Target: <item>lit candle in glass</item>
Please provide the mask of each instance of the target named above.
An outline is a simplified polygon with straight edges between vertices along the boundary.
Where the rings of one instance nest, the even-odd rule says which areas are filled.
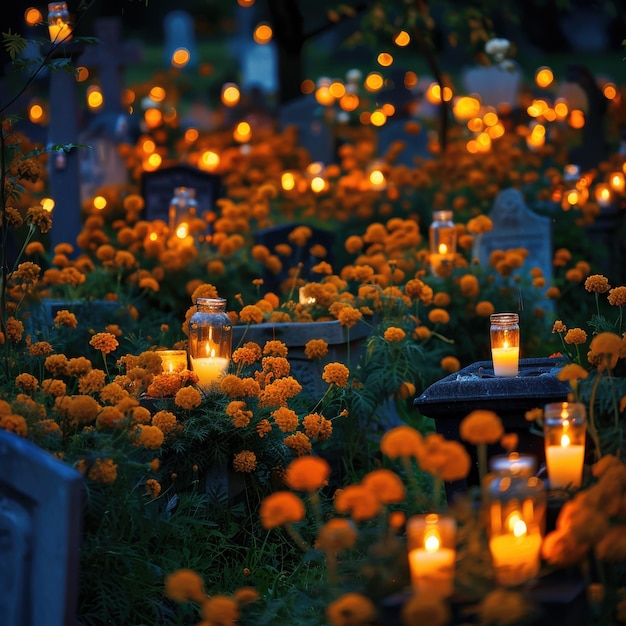
[[[186,350],[158,350],[157,353],[161,359],[163,371],[167,373],[176,373],[187,369],[187,354]]]
[[[544,407],[544,435],[546,459],[546,467],[550,489],[576,488],[581,486],[584,463],[586,430],[586,410],[584,404],[562,402],[549,404]]]
[[[610,186],[615,192],[619,194],[623,194],[626,188],[626,178],[623,172],[618,171],[612,172],[609,176],[609,182]]]
[[[48,20],[49,36],[52,43],[58,43],[62,41],[69,41],[72,37],[72,26],[71,28],[67,4],[66,2],[54,2],[48,4]]]
[[[188,350],[191,368],[198,376],[198,386],[206,392],[218,389],[220,380],[228,371],[232,349],[232,324],[225,310],[226,300],[219,298],[198,298],[196,302],[197,310],[189,320],[189,335]]]
[[[545,519],[546,501],[544,484],[539,478],[529,475],[527,468],[520,471],[510,471],[503,470],[492,476],[490,481],[485,484],[484,500],[488,514],[489,548],[495,577],[498,584],[509,587],[521,585],[538,575],[541,562],[541,549]]]
[[[515,313],[500,313],[491,315],[490,322],[490,331],[491,349],[494,372],[495,377],[513,377],[517,376],[519,367],[519,343],[520,339],[519,322],[519,316]]]
[[[542,542],[542,536],[540,530],[535,526],[530,526],[525,520],[521,510],[514,510],[508,515],[504,525],[499,532],[495,532],[493,522],[489,545],[492,561],[497,582],[501,585],[512,586],[523,584],[537,575],[540,568],[540,553]],[[492,506],[492,515],[499,515],[501,509]]]
[[[446,597],[452,594],[454,587],[454,577],[456,554],[456,522],[452,517],[432,514],[414,516],[409,519],[407,525],[408,555],[412,585],[416,592],[441,597]]]
[[[429,259],[432,273],[438,277],[444,277],[450,274],[454,266],[454,262],[456,255],[456,243],[457,237],[456,228],[452,220],[452,211],[445,210],[433,212],[433,220],[429,228],[429,233],[430,255]]]
[[[603,208],[608,207],[611,203],[611,191],[609,185],[606,183],[598,183],[595,187],[595,196],[598,206]]]

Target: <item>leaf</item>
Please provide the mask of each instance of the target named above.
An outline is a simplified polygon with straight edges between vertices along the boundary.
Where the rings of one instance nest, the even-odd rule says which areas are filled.
[[[18,34],[15,34],[10,31],[2,33],[2,40],[3,46],[9,55],[13,62],[18,57],[23,54],[27,47],[28,41]]]

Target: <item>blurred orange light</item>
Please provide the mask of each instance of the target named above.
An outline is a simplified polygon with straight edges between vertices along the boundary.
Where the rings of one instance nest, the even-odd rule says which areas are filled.
[[[383,86],[384,82],[383,78],[381,74],[377,72],[372,72],[366,77],[365,82],[365,88],[369,91],[374,92],[380,90]]]
[[[617,90],[616,86],[612,83],[608,83],[604,85],[603,89],[603,93],[605,97],[609,100],[614,100],[617,96]]]
[[[240,102],[241,94],[238,86],[233,83],[227,83],[222,86],[221,99],[222,103],[226,106],[233,107],[237,105]]]
[[[200,165],[204,170],[211,171],[215,170],[219,165],[221,160],[219,154],[210,150],[206,150],[208,151],[203,152],[200,158]]]
[[[360,101],[358,96],[354,94],[347,93],[340,99],[339,104],[340,108],[345,111],[350,112],[354,111],[359,105]]]
[[[47,197],[41,199],[40,203],[44,210],[48,212],[52,212],[55,206],[55,201],[51,198]]]
[[[535,81],[537,85],[541,88],[546,88],[552,84],[554,77],[552,70],[548,67],[543,66],[537,69],[535,76]]]
[[[166,95],[166,91],[163,87],[159,86],[155,86],[150,89],[149,94],[150,99],[155,102],[161,102],[165,99]]]
[[[187,143],[193,143],[198,140],[199,135],[199,131],[195,128],[189,128],[185,131],[184,136],[184,138]]]
[[[93,205],[95,209],[99,210],[103,210],[107,206],[107,202],[105,197],[101,196],[95,196],[93,199]]]
[[[271,40],[273,35],[272,28],[267,24],[262,23],[257,26],[254,31],[253,36],[254,41],[259,44],[268,44]]]
[[[104,102],[104,98],[99,86],[93,85],[88,88],[87,93],[87,104],[90,109],[94,110],[98,110],[103,106]]]
[[[43,120],[44,116],[44,110],[41,104],[37,103],[31,105],[28,112],[29,120],[33,123],[39,123]]]
[[[301,92],[304,94],[312,94],[315,89],[315,82],[310,79],[306,79],[302,81],[301,86]]]
[[[86,67],[82,66],[80,66],[76,68],[76,81],[80,83],[86,81],[89,77],[89,71]]]
[[[384,125],[387,121],[387,117],[381,109],[377,109],[371,113],[370,119],[370,123],[375,126],[379,127]]]
[[[188,49],[181,47],[174,50],[171,61],[171,65],[176,68],[181,68],[185,66],[189,63],[190,59],[190,53]]]
[[[584,113],[580,110],[573,110],[570,112],[569,123],[572,128],[579,129],[583,127],[585,123],[585,118]]]
[[[401,47],[407,46],[410,42],[410,35],[406,31],[402,30],[395,36],[393,41],[397,45]]]
[[[43,22],[43,16],[41,12],[38,8],[34,7],[28,7],[24,13],[24,17],[25,23],[29,26],[34,26]]]
[[[239,142],[248,142],[251,137],[251,125],[247,122],[243,121],[238,123],[233,134],[235,140]]]
[[[380,65],[384,67],[388,67],[392,65],[393,61],[394,60],[392,55],[386,52],[382,52],[378,55],[377,60]]]
[[[144,119],[149,128],[153,129],[157,127],[162,124],[163,120],[163,116],[160,110],[155,108],[148,108],[144,113]]]

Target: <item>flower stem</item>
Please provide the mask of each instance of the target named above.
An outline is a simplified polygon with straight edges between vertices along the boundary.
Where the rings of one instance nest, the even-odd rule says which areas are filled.
[[[284,526],[285,529],[299,549],[300,548],[303,552],[307,552],[311,550],[311,548],[298,531],[292,524],[286,523]]]
[[[594,382],[590,396],[589,407],[589,420],[588,427],[589,433],[594,443],[596,462],[602,457],[599,438],[595,422],[595,412],[594,408],[597,391],[601,377],[599,372]]]

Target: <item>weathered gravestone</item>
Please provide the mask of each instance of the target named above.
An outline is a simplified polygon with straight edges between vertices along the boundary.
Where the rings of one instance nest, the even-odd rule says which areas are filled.
[[[4,626],[76,626],[76,612],[79,582],[79,556],[82,512],[81,505],[82,475],[18,435],[0,430],[0,623]]]
[[[179,165],[158,169],[152,172],[145,172],[142,177],[141,189],[145,204],[144,215],[146,220],[160,219],[168,223],[168,214],[170,202],[174,194],[174,189],[178,187],[186,187],[195,189],[198,212],[200,216],[205,212],[213,208],[220,194],[220,177],[186,165]]]
[[[505,250],[515,248],[525,248],[529,255],[520,271],[528,276],[530,269],[536,267],[541,268],[546,286],[552,283],[552,249],[551,220],[547,217],[538,215],[527,207],[520,190],[510,188],[500,192],[497,196],[489,216],[493,224],[493,229],[477,237],[474,245],[473,256],[483,266],[487,266],[491,253],[497,250]],[[553,306],[550,300],[542,299],[539,304],[546,310],[552,310]]]
[[[277,51],[274,43],[260,44],[247,42],[244,48],[241,61],[241,85],[243,89],[248,89],[252,87],[260,87],[267,96],[272,96],[277,92],[278,86]]]
[[[491,106],[498,109],[503,105],[509,105],[512,109],[517,108],[522,82],[522,74],[516,66],[505,68],[496,65],[485,67],[474,67],[465,71],[463,75],[463,82],[466,93],[478,95],[483,106]]]
[[[164,63],[167,67],[171,65],[173,56],[177,50],[184,49],[189,53],[189,60],[186,67],[195,67],[198,63],[198,54],[193,20],[193,16],[182,10],[176,10],[168,13],[165,17],[163,23],[163,27],[165,36],[164,53]]]
[[[279,119],[281,128],[296,127],[298,134],[298,145],[306,149],[312,161],[319,161],[326,164],[335,161],[335,142],[332,131],[328,123],[323,119],[323,108],[317,102],[314,96],[308,95],[282,105],[279,110]]]

